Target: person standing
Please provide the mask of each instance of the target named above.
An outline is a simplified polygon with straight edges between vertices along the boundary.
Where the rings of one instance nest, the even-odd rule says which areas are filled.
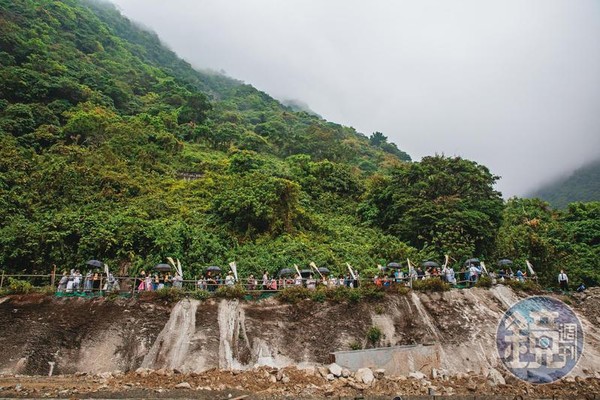
[[[564,270],[562,268],[558,276],[558,280],[561,290],[568,291],[568,277]]]

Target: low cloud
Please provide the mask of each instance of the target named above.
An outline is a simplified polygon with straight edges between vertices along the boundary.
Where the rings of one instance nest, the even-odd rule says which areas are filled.
[[[498,186],[505,196],[523,195],[546,181],[569,172],[600,155],[600,4],[594,0],[565,1],[553,0],[442,1],[418,0],[411,1],[299,0],[247,0],[240,2],[217,0],[113,0],[128,17],[152,28],[176,52],[194,65],[225,71],[231,76],[249,83],[279,99],[300,99],[326,119],[354,127],[365,134],[382,131],[415,159],[436,153],[462,156],[484,164],[502,178]]]

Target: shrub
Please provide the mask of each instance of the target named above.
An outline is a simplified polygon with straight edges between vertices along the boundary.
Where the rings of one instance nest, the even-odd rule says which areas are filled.
[[[211,293],[205,290],[199,290],[191,293],[191,297],[194,299],[202,301],[203,300],[205,300],[211,297]]]
[[[114,301],[119,298],[119,293],[117,292],[112,292],[105,296],[105,297],[107,301]]]
[[[183,293],[179,289],[167,288],[163,288],[153,292],[147,292],[150,293],[154,293],[156,297],[155,298],[159,300],[165,301],[168,303],[175,303],[179,301],[183,297]]]
[[[518,290],[528,292],[532,292],[536,293],[541,291],[541,286],[534,281],[530,280],[523,281],[515,280],[508,280],[503,283],[510,287],[514,290]]]
[[[410,292],[410,288],[401,284],[394,284],[385,290],[389,293],[397,294],[402,295],[406,295]]]
[[[33,291],[33,285],[27,281],[14,279],[13,278],[9,278],[9,289],[10,293],[17,294],[27,294]]]
[[[369,341],[370,342],[374,344],[378,343],[382,336],[382,332],[380,328],[376,326],[372,326],[368,329],[366,337]]]
[[[348,300],[352,303],[356,303],[360,301],[362,299],[362,295],[360,291],[359,290],[351,289],[350,288],[348,296]]]
[[[312,291],[311,294],[311,300],[321,303],[325,301],[327,298],[327,292],[330,290],[326,289],[323,289],[325,290],[320,290]]]
[[[231,299],[244,299],[246,295],[246,289],[241,285],[234,285],[232,286],[222,286],[218,288],[215,292],[215,296],[217,297]]]
[[[276,298],[283,302],[288,303],[295,303],[299,301],[311,298],[311,291],[303,287],[299,286],[295,286],[293,287],[288,287],[281,290],[276,294]]]
[[[383,288],[377,286],[373,284],[364,284],[359,287],[358,291],[360,292],[361,297],[367,300],[372,301],[381,300],[385,295]]]
[[[36,293],[39,293],[45,295],[54,295],[56,292],[55,287],[48,285],[46,286],[45,286],[38,288],[35,289]]]
[[[417,280],[413,281],[412,286],[413,290],[422,291],[427,291],[440,292],[447,291],[451,289],[451,285],[448,283],[436,278],[428,278],[430,279]]]
[[[339,303],[342,302],[349,301],[351,296],[351,292],[355,290],[349,288],[345,286],[339,286],[334,288],[325,290],[327,296],[327,300],[333,302]]]
[[[351,342],[349,346],[351,350],[361,350],[362,348],[362,344],[357,341]]]
[[[488,276],[481,276],[475,285],[476,287],[485,288],[490,288],[492,285],[492,279]]]

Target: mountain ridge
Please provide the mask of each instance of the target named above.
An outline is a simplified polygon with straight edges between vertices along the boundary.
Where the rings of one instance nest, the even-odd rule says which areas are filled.
[[[578,202],[600,201],[600,159],[588,163],[577,169],[567,176],[558,178],[527,194],[526,197],[538,197],[548,202],[555,208],[563,209],[567,207],[569,203]]]

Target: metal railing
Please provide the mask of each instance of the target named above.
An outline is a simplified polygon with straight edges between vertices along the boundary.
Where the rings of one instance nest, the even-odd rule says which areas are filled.
[[[264,281],[260,279],[244,278],[237,281],[215,278],[200,277],[186,280],[165,280],[150,278],[125,276],[115,277],[98,274],[91,276],[80,276],[78,280],[73,276],[67,276],[66,282],[54,274],[6,274],[3,270],[0,275],[0,290],[9,288],[11,280],[26,281],[35,289],[46,288],[53,290],[59,295],[87,295],[94,296],[114,293],[135,295],[140,293],[154,291],[164,288],[176,288],[186,292],[191,292],[203,290],[213,293],[221,287],[240,285],[248,292],[269,292],[273,293],[289,287],[304,287],[310,289],[321,287],[335,288],[345,286],[350,288],[368,283],[372,283],[383,288],[400,285],[411,287],[414,281],[419,280],[440,279],[447,282],[445,276],[393,276],[374,278],[361,278],[357,281],[347,277],[318,279],[314,278],[271,278]],[[469,272],[458,272],[454,275],[455,281],[451,283],[454,287],[461,288],[474,286],[481,275],[474,280],[470,278]],[[513,276],[495,277],[491,276],[494,284],[510,280],[515,281],[536,280],[537,277],[518,277]]]

